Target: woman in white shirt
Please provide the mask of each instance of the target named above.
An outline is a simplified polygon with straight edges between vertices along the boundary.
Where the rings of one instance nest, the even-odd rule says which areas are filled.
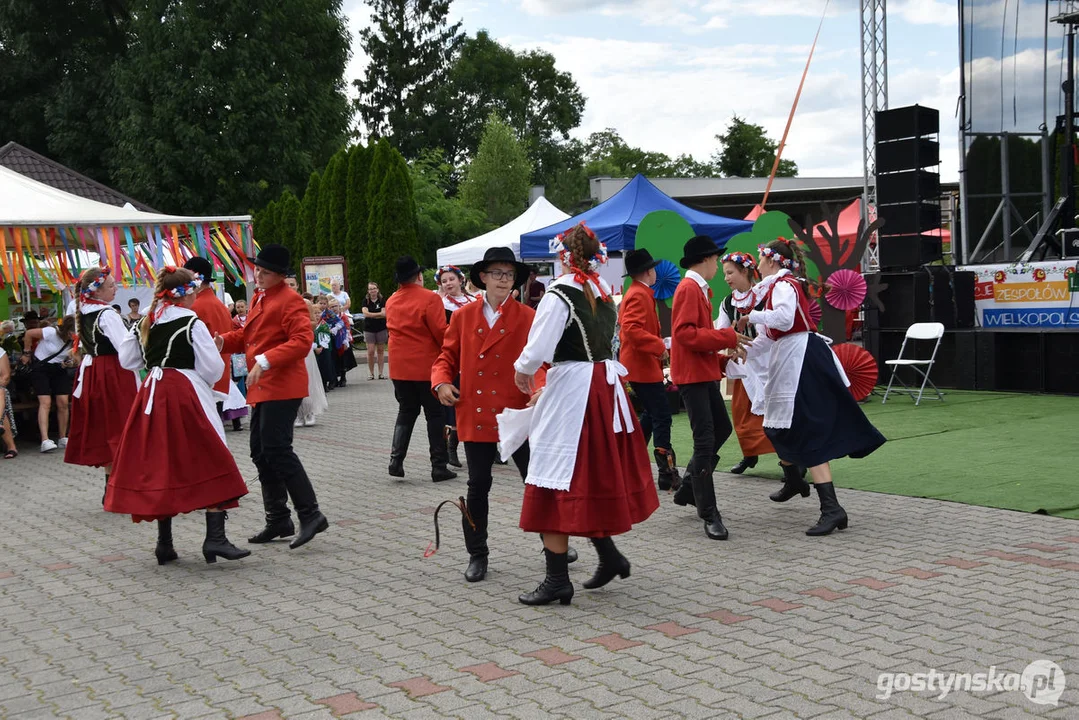
[[[49,327],[28,330],[23,337],[24,350],[29,353],[33,342],[38,341],[33,351],[34,363],[31,375],[32,386],[38,398],[38,425],[42,440],[40,451],[46,453],[67,445],[67,435],[69,416],[69,399],[72,389],[73,378],[69,370],[71,349],[74,336],[74,315],[68,315],[61,322],[59,328]],[[59,439],[56,443],[49,438],[49,418],[54,397],[56,402],[59,435]]]
[[[14,459],[18,454],[14,441],[16,429],[12,407],[10,393],[7,389],[11,376],[11,370],[10,359],[4,349],[0,346],[0,422],[0,436],[2,436],[5,448],[3,459]]]

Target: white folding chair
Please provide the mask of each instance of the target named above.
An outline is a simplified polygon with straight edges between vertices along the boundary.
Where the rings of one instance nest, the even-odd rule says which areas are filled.
[[[886,402],[895,382],[899,383],[903,389],[896,392],[906,392],[915,402],[916,407],[922,398],[927,384],[936,392],[936,399],[943,401],[945,397],[929,378],[932,367],[944,333],[944,325],[940,323],[915,323],[908,328],[897,359],[885,361],[885,364],[892,367],[892,373],[882,403]],[[905,349],[910,340],[931,340],[935,341],[931,357],[927,360],[923,359],[904,358]],[[922,377],[921,386],[915,391],[914,386],[909,386],[897,375],[898,367],[909,367]]]

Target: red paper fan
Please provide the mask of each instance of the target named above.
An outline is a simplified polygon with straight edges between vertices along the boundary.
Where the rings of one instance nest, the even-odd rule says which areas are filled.
[[[873,390],[878,379],[878,366],[876,361],[868,351],[861,347],[851,343],[846,343],[833,346],[833,350],[839,359],[850,382],[850,391],[856,401],[864,400]]]
[[[818,300],[810,298],[808,302],[808,319],[811,325],[810,330],[815,332],[820,326],[822,315],[822,309]]]
[[[863,276],[855,271],[847,269],[840,269],[831,274],[827,281],[829,288],[825,297],[829,304],[836,309],[847,311],[859,307],[865,298],[867,291],[867,285]]]

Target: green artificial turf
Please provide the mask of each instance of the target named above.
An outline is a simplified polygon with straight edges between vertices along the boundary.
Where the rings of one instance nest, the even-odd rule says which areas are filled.
[[[944,402],[924,399],[917,408],[907,395],[892,395],[884,406],[879,396],[872,396],[861,408],[889,441],[870,457],[859,460],[844,458],[832,463],[834,479],[838,487],[936,499],[1079,519],[1079,397],[975,392],[948,390]],[[688,461],[692,446],[687,415],[683,412],[675,416],[672,437],[681,466]],[[742,457],[734,434],[721,450],[720,470],[726,470]],[[764,457],[750,474],[776,478],[782,477],[774,455]]]

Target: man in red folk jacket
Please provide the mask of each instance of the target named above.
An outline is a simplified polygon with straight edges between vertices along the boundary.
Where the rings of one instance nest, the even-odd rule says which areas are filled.
[[[385,301],[386,326],[389,332],[390,374],[399,408],[393,435],[389,471],[393,477],[404,477],[403,463],[409,446],[414,426],[422,407],[426,420],[433,481],[438,482],[456,478],[457,474],[448,468],[448,452],[444,432],[444,413],[438,400],[431,392],[431,369],[439,355],[447,327],[446,316],[441,296],[423,287],[422,268],[411,256],[401,256],[396,262],[396,279],[400,288]]]
[[[663,383],[662,361],[668,352],[661,334],[654,293],[651,287],[656,281],[655,267],[658,263],[646,249],[632,251],[625,256],[626,275],[633,279],[619,306],[619,335],[620,345],[619,360],[628,372],[626,377],[643,409],[640,419],[646,442],[652,437],[661,491],[679,487],[680,479],[677,474],[675,455],[671,443],[672,416]]]
[[[719,350],[740,348],[750,341],[730,328],[719,330],[714,328],[710,289],[707,284],[717,273],[719,256],[722,251],[709,236],[696,236],[686,243],[680,265],[688,271],[677,287],[673,299],[672,320],[671,373],[673,383],[677,384],[690,421],[694,448],[685,479],[673,499],[679,505],[696,504],[699,517],[704,520],[706,536],[723,541],[729,537],[717,505],[712,474],[719,459],[718,450],[732,433],[732,427],[719,386],[722,375]]]
[[[197,293],[193,309],[197,316],[208,328],[211,334],[227,334],[234,329],[231,315],[226,307],[215,294],[212,287],[213,267],[210,261],[200,256],[195,256],[185,262],[184,267],[196,274],[201,286]],[[217,408],[219,413],[223,413],[223,402],[229,395],[231,376],[231,356],[222,352],[225,368],[221,376],[212,388],[218,395]],[[235,417],[232,422],[234,430],[241,430],[240,417]],[[240,415],[246,415],[246,408]]]
[[[492,468],[497,455],[498,430],[496,415],[506,408],[525,408],[530,398],[515,386],[513,364],[526,344],[535,311],[511,297],[512,290],[529,274],[528,266],[517,261],[509,247],[494,247],[487,250],[482,261],[472,266],[470,276],[473,285],[485,291],[482,301],[470,303],[453,314],[438,358],[431,371],[430,385],[443,405],[457,407],[459,437],[463,441],[469,475],[466,505],[475,524],[475,531],[463,518],[466,546],[471,558],[464,575],[468,582],[477,582],[485,578],[488,562],[488,497],[492,484]],[[529,452],[527,443],[512,456],[523,478],[527,473]],[[459,374],[460,388],[453,385]]]
[[[302,297],[288,288],[284,282],[289,271],[290,257],[288,249],[280,245],[268,244],[262,248],[254,262],[257,290],[243,328],[216,337],[220,351],[227,354],[244,353],[249,370],[247,400],[254,408],[250,423],[252,459],[258,470],[266,514],[266,528],[248,540],[252,543],[263,543],[296,534],[286,501],[291,497],[302,527],[289,548],[297,549],[328,528],[328,521],[320,511],[315,492],[302,464],[292,448],[294,423],[302,399],[307,395],[308,383],[305,360],[314,340],[309,313]]]

